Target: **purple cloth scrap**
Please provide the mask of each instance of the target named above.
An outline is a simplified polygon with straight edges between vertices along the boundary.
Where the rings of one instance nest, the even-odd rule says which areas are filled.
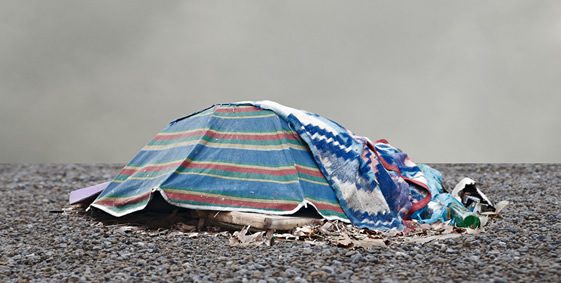
[[[69,198],[69,203],[71,204],[75,204],[79,203],[96,196],[107,187],[110,183],[111,182],[105,182],[103,183],[97,184],[93,186],[88,187],[75,190],[70,193]]]

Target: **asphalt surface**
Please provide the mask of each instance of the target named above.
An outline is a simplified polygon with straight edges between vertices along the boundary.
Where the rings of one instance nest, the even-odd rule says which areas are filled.
[[[376,248],[369,250],[352,250],[340,247],[311,245],[304,242],[278,242],[270,247],[241,248],[228,246],[228,237],[219,235],[189,238],[171,229],[149,230],[145,233],[123,231],[122,226],[104,224],[95,218],[79,213],[59,213],[66,205],[68,193],[74,189],[109,180],[121,166],[114,165],[6,165],[0,167],[0,282],[23,281],[233,281],[279,282],[332,281],[491,281],[560,282],[561,274],[561,165],[537,165],[437,164],[433,166],[443,172],[448,186],[452,186],[463,177],[468,176],[478,181],[482,190],[494,201],[507,200],[512,203],[501,212],[503,219],[492,220],[483,233],[421,244],[392,244],[387,248]]]

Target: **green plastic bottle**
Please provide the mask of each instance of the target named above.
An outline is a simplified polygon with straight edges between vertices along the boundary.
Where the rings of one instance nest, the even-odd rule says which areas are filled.
[[[455,202],[450,202],[448,207],[450,214],[450,218],[452,219],[455,226],[463,228],[470,228],[474,229],[480,227],[480,220],[478,216],[474,213],[467,210],[464,206],[459,204]]]

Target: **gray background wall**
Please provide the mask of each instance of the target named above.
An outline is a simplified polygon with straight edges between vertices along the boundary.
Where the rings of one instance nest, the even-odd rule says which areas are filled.
[[[561,162],[561,1],[200,1],[19,1],[0,1],[0,162],[125,162],[170,120],[218,102],[269,99],[294,107],[319,113],[338,121],[355,132],[373,139],[384,138],[410,153],[414,160],[425,162]]]

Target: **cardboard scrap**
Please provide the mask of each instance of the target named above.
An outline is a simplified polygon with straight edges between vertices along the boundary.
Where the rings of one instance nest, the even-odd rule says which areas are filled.
[[[511,204],[509,203],[511,202],[505,200],[498,202],[495,206],[495,211],[482,212],[479,214],[491,217],[495,217],[499,216],[500,212],[508,205]]]

